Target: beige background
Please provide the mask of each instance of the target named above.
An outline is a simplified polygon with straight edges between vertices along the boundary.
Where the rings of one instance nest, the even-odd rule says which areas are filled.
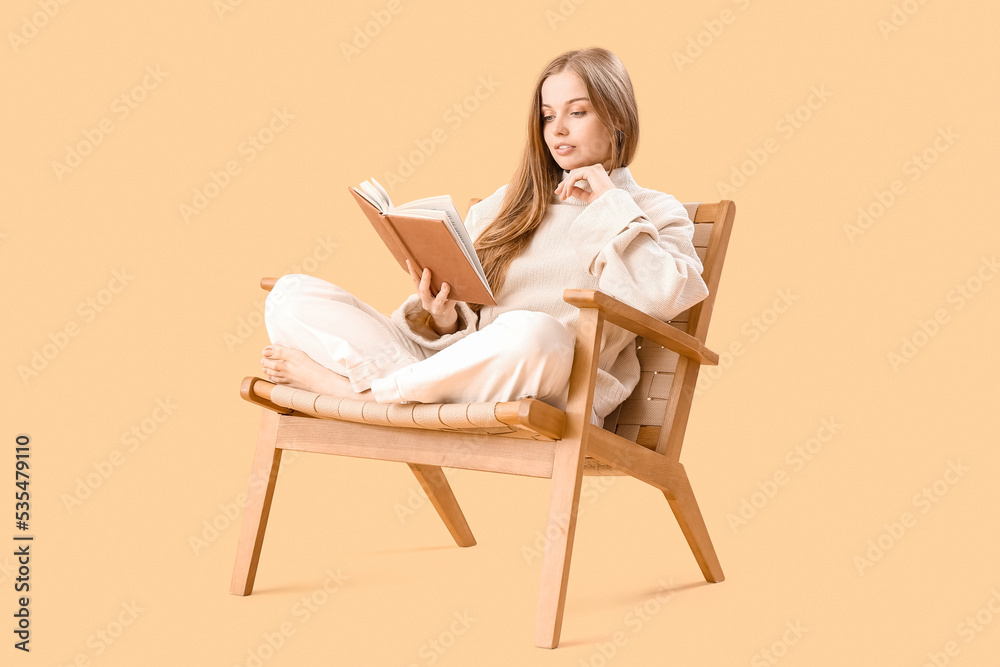
[[[452,3],[428,0],[389,3],[237,2],[103,3],[12,0],[1,11],[3,104],[0,262],[6,367],[3,401],[5,554],[13,553],[13,445],[20,432],[31,436],[31,655],[13,650],[14,556],[0,556],[5,664],[197,665],[924,665],[993,665],[1000,650],[1000,542],[997,537],[997,328],[1000,282],[989,262],[1000,250],[994,202],[997,151],[997,4],[985,2],[615,2]],[[735,200],[737,216],[708,345],[723,354],[724,368],[704,370],[682,460],[689,472],[728,580],[706,586],[661,493],[634,480],[585,481],[561,645],[555,652],[532,646],[540,560],[532,552],[544,526],[548,480],[448,470],[479,545],[457,548],[404,465],[315,455],[285,456],[254,595],[242,599],[227,593],[260,410],[238,398],[241,379],[260,373],[262,277],[302,271],[336,282],[387,314],[414,291],[345,190],[368,176],[384,182],[439,127],[445,139],[390,191],[397,202],[448,192],[461,206],[507,183],[521,153],[531,87],[544,64],[564,50],[595,45],[617,52],[633,77],[642,121],[640,149],[631,169],[639,183],[689,201]],[[239,170],[196,216],[181,213],[231,160]],[[341,48],[367,26],[375,36],[348,59]],[[894,367],[888,355],[904,351],[904,338],[920,345],[914,357]],[[851,238],[862,207],[880,214]],[[271,142],[252,155],[243,143],[257,135]],[[57,168],[82,143],[79,166]],[[794,451],[813,446],[808,462]]]

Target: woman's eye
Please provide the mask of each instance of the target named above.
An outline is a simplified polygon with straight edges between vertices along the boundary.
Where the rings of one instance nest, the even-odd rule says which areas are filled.
[[[587,111],[575,111],[570,113],[570,115],[581,114],[579,115],[584,115]],[[543,116],[542,120],[544,121],[542,122],[547,122],[553,118],[553,116]]]

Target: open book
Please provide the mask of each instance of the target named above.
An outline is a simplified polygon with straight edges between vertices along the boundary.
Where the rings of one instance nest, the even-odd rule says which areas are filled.
[[[425,198],[394,206],[384,188],[373,178],[349,190],[383,241],[404,271],[408,273],[406,259],[419,275],[425,267],[431,270],[431,293],[436,295],[445,281],[451,287],[447,298],[478,304],[492,305],[496,303],[471,239],[451,197],[447,195]]]

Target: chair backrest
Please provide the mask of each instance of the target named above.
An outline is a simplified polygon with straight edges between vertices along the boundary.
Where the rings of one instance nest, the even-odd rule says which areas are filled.
[[[699,364],[638,335],[635,341],[641,371],[640,380],[630,397],[605,418],[604,429],[672,458],[678,458],[696,381]],[[704,300],[670,320],[669,324],[705,342],[735,213],[735,205],[727,199],[716,203],[684,203],[685,207],[694,224],[693,245],[703,264],[703,276],[710,293]]]

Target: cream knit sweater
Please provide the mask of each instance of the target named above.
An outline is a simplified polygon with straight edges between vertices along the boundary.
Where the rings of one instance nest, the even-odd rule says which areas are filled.
[[[673,196],[638,186],[627,167],[619,167],[608,174],[615,187],[588,204],[572,196],[561,202],[553,192],[551,205],[527,248],[511,263],[504,286],[495,296],[497,306],[484,306],[478,315],[464,302],[458,300],[459,328],[454,334],[439,335],[422,323],[428,315],[415,293],[390,315],[403,334],[428,350],[441,350],[491,323],[504,311],[518,309],[546,312],[559,319],[575,336],[579,310],[562,299],[566,288],[597,289],[665,322],[707,297],[708,290],[701,276],[703,267],[692,244],[694,226],[683,205]],[[605,417],[630,395],[641,377],[633,332],[605,321],[594,396],[592,422],[601,427]],[[470,208],[464,222],[473,241],[498,214],[507,184]],[[590,192],[588,184],[579,181],[578,186]]]

